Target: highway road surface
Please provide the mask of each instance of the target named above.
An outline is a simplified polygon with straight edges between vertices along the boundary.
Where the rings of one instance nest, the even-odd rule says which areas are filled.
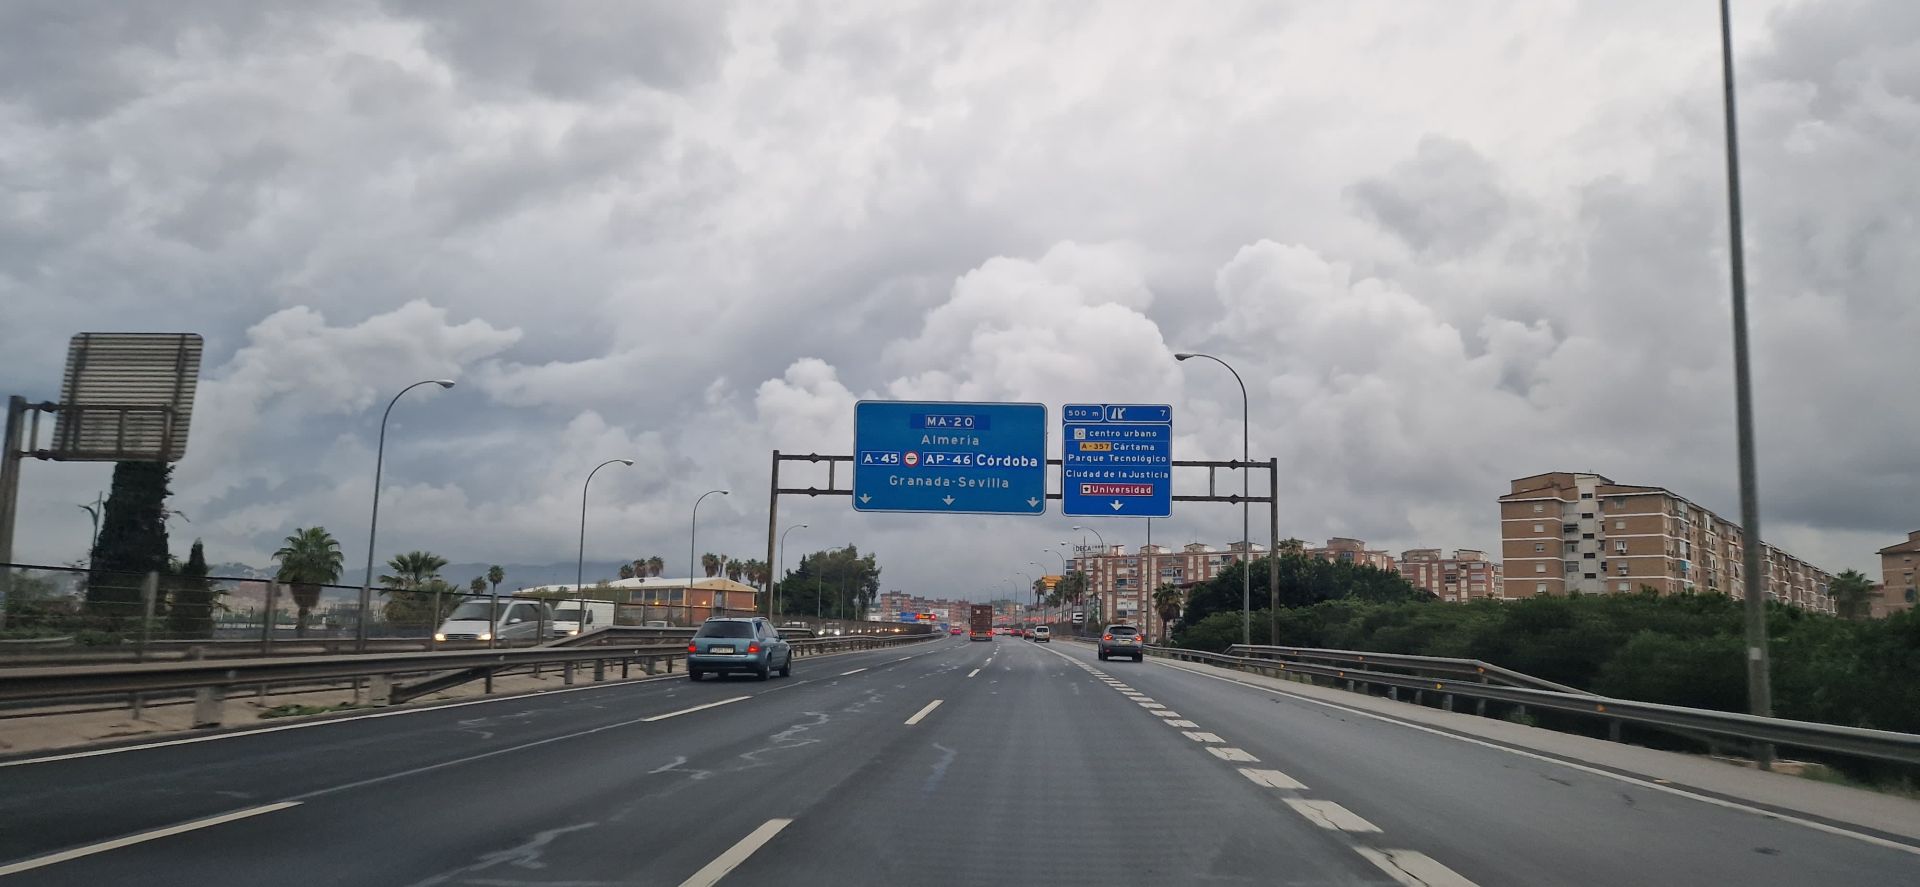
[[[1898,840],[1802,823],[1274,691],[1156,663],[1096,662],[1091,647],[1065,642],[1043,645],[1002,637],[990,644],[945,638],[907,647],[799,661],[792,679],[687,682],[684,676],[418,709],[96,753],[0,762],[0,885],[632,885],[1335,884],[1548,887],[1552,885],[1887,885],[1920,883],[1920,850]]]

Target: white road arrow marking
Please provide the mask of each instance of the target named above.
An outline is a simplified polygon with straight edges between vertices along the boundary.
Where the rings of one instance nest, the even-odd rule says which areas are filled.
[[[1112,508],[1117,511],[1122,509],[1123,505],[1121,501],[1116,499],[1110,503]]]
[[[951,495],[944,497],[942,501],[947,505],[951,506],[955,500]]]

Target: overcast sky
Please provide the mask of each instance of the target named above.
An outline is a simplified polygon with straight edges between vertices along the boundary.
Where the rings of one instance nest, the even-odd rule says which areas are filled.
[[[212,560],[261,564],[295,526],[325,525],[363,559],[375,436],[383,402],[409,381],[451,375],[459,387],[410,393],[390,425],[379,554],[426,548],[461,563],[571,560],[585,472],[605,458],[635,458],[594,481],[588,549],[594,559],[658,555],[684,573],[689,506],[704,489],[731,487],[701,509],[700,549],[764,557],[769,451],[849,453],[853,402],[862,397],[1042,401],[1168,402],[1175,405],[1177,458],[1232,458],[1240,448],[1239,389],[1218,365],[1174,362],[1174,350],[1210,350],[1235,364],[1250,388],[1253,456],[1280,459],[1281,536],[1356,536],[1382,547],[1498,547],[1497,498],[1512,478],[1549,470],[1594,470],[1622,482],[1661,485],[1737,518],[1718,49],[1713,0],[1445,2],[753,3],[45,3],[0,5],[0,392],[54,398],[68,336],[83,330],[199,331],[208,344],[188,454],[175,470],[176,550],[203,536]],[[1735,3],[1765,536],[1826,569],[1875,566],[1872,552],[1920,526],[1920,4],[1906,0]],[[988,596],[1078,519],[854,515],[845,499],[787,499],[779,512],[793,552],[853,542],[880,555],[884,588]],[[55,563],[85,556],[88,502],[107,485],[108,466],[30,462],[25,466],[17,558]],[[1166,543],[1235,538],[1240,517],[1231,505],[1182,505],[1153,535]],[[1108,542],[1143,543],[1143,521],[1098,523]]]

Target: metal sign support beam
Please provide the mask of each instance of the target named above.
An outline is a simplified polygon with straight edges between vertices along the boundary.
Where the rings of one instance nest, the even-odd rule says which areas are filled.
[[[1278,541],[1278,459],[1272,458],[1264,461],[1216,460],[1173,460],[1174,468],[1207,468],[1207,494],[1176,494],[1171,497],[1174,502],[1265,503],[1269,508],[1269,588],[1270,632],[1277,635]],[[785,454],[773,449],[771,464],[767,550],[770,578],[763,612],[770,615],[774,591],[780,577],[770,577],[775,562],[778,530],[778,501],[781,496],[852,496],[852,489],[838,487],[836,467],[838,463],[853,464],[853,455]],[[1235,470],[1243,468],[1268,471],[1269,491],[1266,496],[1215,494],[1215,474],[1219,469]],[[782,487],[779,482],[782,462],[828,463],[827,487]],[[1050,500],[1062,499],[1063,492],[1049,489],[1044,495]],[[1247,569],[1251,569],[1251,551],[1243,552]],[[1061,459],[1047,459],[1048,466],[1061,466]],[[1151,592],[1149,588],[1147,606],[1151,607]]]

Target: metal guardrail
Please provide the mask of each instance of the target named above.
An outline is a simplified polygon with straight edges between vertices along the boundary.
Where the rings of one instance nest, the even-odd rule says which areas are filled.
[[[523,666],[596,664],[595,679],[601,679],[608,662],[640,663],[651,673],[654,664],[663,661],[669,665],[687,655],[685,643],[679,639],[665,644],[660,641],[555,645],[510,649],[266,657],[241,660],[187,660],[104,665],[36,666],[0,669],[0,702],[58,701],[82,698],[190,691],[196,693],[195,726],[218,726],[221,700],[234,688],[372,678],[372,698],[377,702],[401,701],[441,687],[423,688],[453,675],[463,676],[453,684],[489,676],[502,669]],[[882,637],[860,636],[791,640],[797,655],[807,656],[930,640],[934,635],[903,635]],[[394,686],[394,676],[412,674],[437,675],[409,687]]]
[[[1358,685],[1383,686],[1393,691],[1404,690],[1442,695],[1444,709],[1451,710],[1454,696],[1481,701],[1491,701],[1610,720],[1612,738],[1618,739],[1618,724],[1626,723],[1751,743],[1766,743],[1824,753],[1920,765],[1920,735],[1666,705],[1591,695],[1486,683],[1429,678],[1346,667],[1174,648],[1151,646],[1146,649],[1150,655],[1274,675],[1294,674],[1345,681],[1352,690]]]
[[[1319,648],[1235,644],[1228,648],[1228,654],[1280,660],[1383,667],[1409,671],[1417,675],[1464,678],[1511,686],[1581,695],[1594,695],[1585,690],[1549,681],[1479,660]]]

